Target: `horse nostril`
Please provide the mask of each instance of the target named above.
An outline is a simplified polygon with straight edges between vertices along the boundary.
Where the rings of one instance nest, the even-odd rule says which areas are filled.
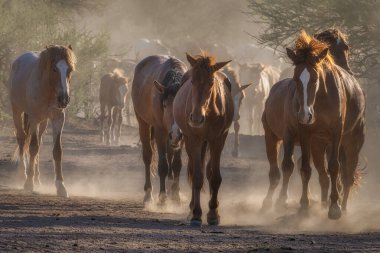
[[[313,115],[310,113],[309,116],[308,122],[309,124],[312,120]]]
[[[168,138],[169,136],[169,140],[172,140],[172,132],[170,132]]]

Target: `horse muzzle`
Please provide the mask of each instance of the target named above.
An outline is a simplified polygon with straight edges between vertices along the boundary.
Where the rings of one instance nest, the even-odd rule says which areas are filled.
[[[191,127],[197,128],[201,128],[204,124],[205,120],[205,116],[201,115],[200,116],[196,116],[192,113],[191,112],[188,122]]]
[[[65,108],[66,108],[70,101],[70,96],[66,95],[59,95],[57,98],[57,102],[58,108],[64,109]]]
[[[171,148],[175,150],[178,149],[179,149],[181,141],[182,141],[183,137],[182,132],[180,130],[173,132],[174,131],[169,132],[169,143]]]
[[[314,123],[315,121],[314,114],[310,112],[306,112],[308,113],[300,113],[298,116],[298,120],[300,124],[306,125],[310,125]]]

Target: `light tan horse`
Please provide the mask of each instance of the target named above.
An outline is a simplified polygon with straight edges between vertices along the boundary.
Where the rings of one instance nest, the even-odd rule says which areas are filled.
[[[123,115],[122,111],[125,106],[128,89],[128,78],[122,75],[121,70],[115,69],[112,73],[108,73],[102,77],[99,92],[99,97],[101,113],[100,117],[101,133],[101,141],[106,143],[108,146],[112,142],[118,146],[119,142],[121,131],[121,127],[123,119]],[[105,119],[107,124],[105,130],[104,123]]]
[[[50,120],[52,125],[54,146],[53,151],[56,179],[55,183],[58,196],[68,197],[63,181],[61,160],[62,154],[61,136],[65,118],[65,109],[69,103],[70,99],[70,80],[76,64],[76,57],[71,47],[53,45],[47,47],[41,52],[27,52],[20,56],[13,62],[9,82],[10,98],[16,132],[18,147],[18,156],[23,160],[22,164],[26,173],[26,180],[23,188],[28,191],[33,191],[35,184],[40,184],[39,177],[38,161],[39,151],[42,135],[46,129],[48,120]],[[29,155],[29,163],[27,164],[26,159]]]
[[[237,71],[233,68],[229,66],[223,68],[223,72],[228,78],[231,84],[231,94],[233,98],[234,104],[234,115],[233,119],[234,125],[234,146],[232,152],[232,156],[234,157],[238,157],[239,153],[239,138],[240,122],[239,124],[240,116],[240,108],[244,98],[245,98],[246,94],[245,94],[244,90],[250,86],[252,84],[241,85]]]
[[[229,129],[233,119],[234,109],[231,93],[231,85],[226,75],[218,70],[225,66],[229,62],[224,62],[216,63],[214,58],[205,54],[194,57],[188,54],[187,58],[192,68],[185,75],[182,82],[183,83],[174,100],[173,111],[175,120],[183,132],[186,150],[189,157],[188,164],[188,176],[189,180],[192,184],[192,199],[190,205],[190,209],[192,213],[191,224],[195,226],[200,226],[202,222],[202,211],[200,203],[200,192],[203,186],[205,163],[205,153],[208,148],[210,152],[210,157],[206,167],[206,173],[209,183],[211,198],[209,204],[209,211],[207,215],[207,222],[211,225],[217,225],[221,221],[218,212],[218,192],[222,180],[220,172],[220,161],[221,155]]]

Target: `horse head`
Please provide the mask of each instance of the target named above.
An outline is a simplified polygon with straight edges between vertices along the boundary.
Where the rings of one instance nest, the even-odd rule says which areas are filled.
[[[207,110],[211,100],[211,94],[216,82],[214,75],[214,73],[223,67],[231,61],[229,61],[216,63],[214,58],[210,56],[204,55],[194,57],[189,54],[186,54],[188,60],[192,68],[192,73],[191,77],[192,89],[191,96],[192,94],[192,101],[191,112],[189,116],[188,122],[191,127],[201,128],[204,124]]]
[[[42,74],[47,76],[48,82],[53,85],[53,91],[54,89],[57,105],[57,107],[62,109],[67,107],[70,101],[70,82],[72,73],[75,69],[76,62],[76,58],[71,46],[66,47],[64,46],[50,45],[52,46],[47,46],[45,50],[41,52],[40,57],[40,64],[39,66]]]
[[[298,113],[298,119],[299,123],[307,125],[313,124],[315,121],[314,106],[317,92],[320,85],[320,76],[323,70],[321,64],[323,63],[328,64],[333,63],[332,57],[329,53],[329,50],[327,45],[311,37],[303,31],[296,42],[296,47],[294,52],[292,49],[286,48],[288,57],[290,58],[295,66],[293,78],[296,84],[296,94],[299,108]]]

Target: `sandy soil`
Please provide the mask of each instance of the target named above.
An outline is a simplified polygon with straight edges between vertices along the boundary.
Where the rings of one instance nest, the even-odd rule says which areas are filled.
[[[17,252],[117,252],[136,251],[215,252],[219,251],[266,252],[380,252],[380,205],[378,196],[380,173],[376,167],[379,163],[377,140],[380,140],[379,136],[371,134],[371,144],[366,146],[364,152],[370,164],[362,180],[363,185],[350,199],[348,212],[340,221],[331,221],[327,219],[327,210],[320,209],[318,180],[314,171],[311,188],[312,198],[312,206],[308,215],[300,216],[297,211],[300,194],[299,174],[295,172],[290,182],[289,205],[286,210],[271,210],[264,213],[260,212],[260,206],[268,185],[267,168],[263,138],[243,136],[241,158],[232,158],[230,154],[232,139],[229,139],[223,155],[222,166],[223,181],[220,192],[220,211],[222,218],[220,226],[216,227],[205,225],[200,228],[190,227],[187,218],[190,194],[184,167],[181,177],[181,206],[176,206],[170,203],[165,207],[150,206],[145,208],[142,203],[143,195],[144,173],[136,128],[124,127],[122,145],[107,147],[99,143],[96,127],[80,122],[69,122],[64,131],[64,170],[65,182],[71,198],[65,199],[55,197],[53,165],[51,153],[52,145],[50,131],[44,136],[44,142],[41,151],[41,177],[42,185],[33,193],[25,193],[22,189],[22,182],[16,182],[16,165],[10,159],[15,148],[13,130],[5,123],[0,129],[0,252],[10,251]],[[207,213],[208,189],[207,184],[202,195],[203,212]],[[154,178],[154,190],[158,189],[158,179]]]

